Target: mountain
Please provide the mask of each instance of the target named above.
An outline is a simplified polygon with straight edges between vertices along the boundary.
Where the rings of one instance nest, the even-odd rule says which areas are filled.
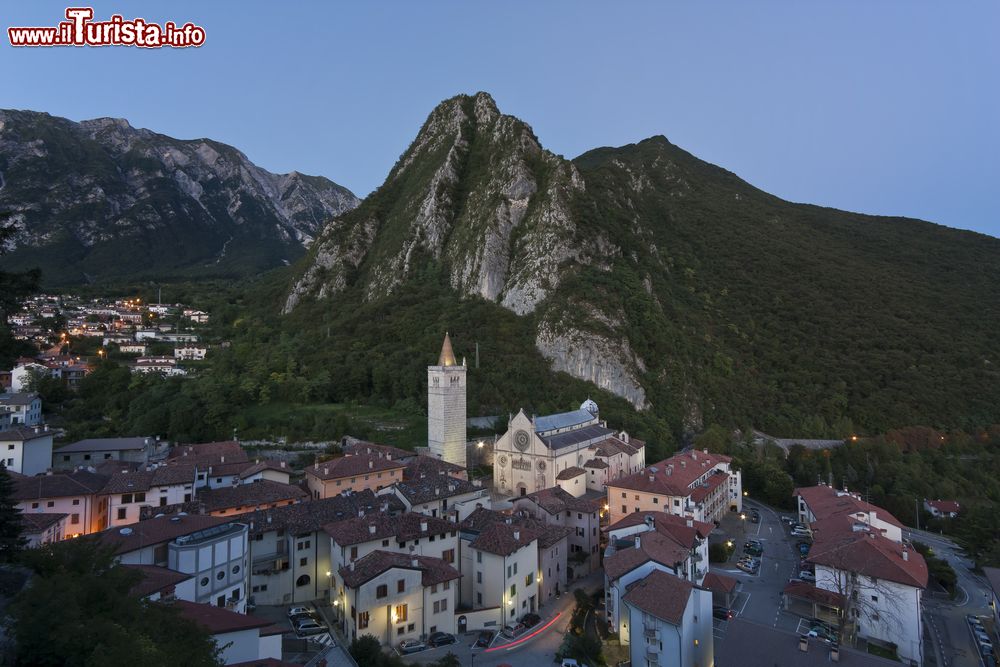
[[[3,262],[4,268],[19,269],[41,266],[44,282],[50,285],[151,277],[250,275],[297,260],[327,220],[356,206],[359,201],[350,191],[326,179],[297,173],[277,175],[255,166],[236,148],[207,139],[181,140],[130,126],[124,119],[101,118],[78,123],[37,112],[0,110],[0,216],[16,225],[18,230]]]
[[[952,427],[1000,422],[1000,338],[1000,239],[911,219],[869,216],[783,201],[657,137],[619,148],[599,148],[570,161],[544,149],[527,123],[500,113],[489,94],[449,98],[435,109],[380,188],[352,210],[330,221],[309,250],[285,299],[284,312],[295,314],[307,302],[329,312],[346,303],[380,304],[382,313],[420,284],[440,279],[469,309],[482,298],[528,321],[533,345],[550,366],[626,399],[636,410],[655,414],[686,432],[708,423],[753,424],[786,435],[840,435],[912,424]]]

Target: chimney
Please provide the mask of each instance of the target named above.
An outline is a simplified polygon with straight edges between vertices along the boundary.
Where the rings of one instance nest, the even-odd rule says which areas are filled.
[[[686,461],[682,460],[680,463],[682,469],[686,468]]]
[[[808,652],[808,647],[809,641],[807,635],[801,635],[799,641],[799,647],[800,651],[804,652]]]
[[[520,537],[520,532],[519,530],[515,530],[513,533],[513,534],[515,541],[519,541]]]
[[[285,468],[286,466],[286,461],[282,460],[281,462],[280,460],[280,466],[281,468]]]
[[[686,523],[687,527],[692,528],[693,528],[693,519],[689,517],[688,519],[687,517]]]
[[[902,557],[904,561],[908,561],[908,550],[904,547],[902,551]]]
[[[349,569],[352,571],[356,570],[355,569],[355,561],[351,560],[349,564]]]
[[[368,464],[369,469],[373,469],[373,460],[369,459]]]
[[[371,523],[370,522],[369,527],[370,534],[375,534],[376,532],[376,525],[375,523]]]
[[[428,528],[428,523],[426,519],[422,519],[420,523],[420,531],[423,533],[427,532]]]
[[[411,561],[411,565],[416,568],[417,567],[419,567],[419,561],[417,558],[413,558]]]
[[[441,495],[440,494],[440,489],[437,487],[435,487],[435,496]]]
[[[225,455],[221,455],[220,458],[220,463],[225,463]]]
[[[703,453],[707,455],[709,452],[707,448],[704,448],[703,451]]]
[[[665,470],[665,472],[667,476],[671,476],[672,474],[673,467],[672,465],[668,465]]]
[[[329,470],[328,467],[324,467],[323,469],[323,473],[325,477],[326,476],[329,474]]]
[[[640,534],[636,534],[635,537],[634,545],[636,549],[640,549],[641,547],[641,538]]]
[[[697,461],[698,455],[697,457],[698,453],[695,449],[691,453],[691,459]]]
[[[653,475],[649,475],[649,480],[650,482],[654,482],[655,480],[655,476]]]

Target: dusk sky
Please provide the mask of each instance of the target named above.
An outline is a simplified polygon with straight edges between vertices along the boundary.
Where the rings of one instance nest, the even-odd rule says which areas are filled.
[[[269,171],[322,174],[363,196],[378,186],[436,103],[457,93],[491,92],[502,111],[528,121],[545,147],[570,158],[597,146],[628,144],[656,134],[782,198],[874,214],[905,215],[1000,236],[1000,39],[1000,2],[861,1],[668,3],[664,2],[509,1],[504,3],[369,0],[354,2],[98,1],[90,3],[98,20],[117,13],[158,23],[191,21],[207,29],[206,45],[196,49],[78,48],[14,49],[2,35],[0,107],[43,111],[77,120],[103,116],[125,117],[134,125],[181,138],[209,137],[235,146]],[[3,26],[52,26],[62,20],[67,3],[1,1]]]

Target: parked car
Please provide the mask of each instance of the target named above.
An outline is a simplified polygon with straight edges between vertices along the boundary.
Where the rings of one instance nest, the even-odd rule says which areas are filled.
[[[750,574],[755,574],[759,568],[759,564],[745,561],[741,561],[737,563],[737,567],[742,570]]]
[[[411,654],[425,649],[427,644],[417,639],[408,639],[402,641],[399,645],[399,650],[402,655]]]
[[[501,634],[510,638],[515,638],[523,634],[526,629],[525,625],[522,623],[518,623],[512,626],[509,625],[504,627]]]
[[[474,646],[478,648],[488,648],[494,637],[493,631],[487,630],[482,630],[479,634],[476,642]]]
[[[308,619],[309,620],[304,620],[295,625],[295,630],[298,635],[303,636],[319,634],[327,632],[327,628],[321,625],[314,620]]]
[[[798,578],[804,581],[808,582],[815,583],[816,579],[815,574],[807,570],[803,570],[799,572]]]
[[[720,606],[713,606],[713,617],[722,620],[731,620],[734,616],[734,612],[730,609]]]
[[[837,642],[836,633],[822,625],[816,625],[810,629],[806,636],[817,638],[827,643]]]
[[[992,655],[994,654],[993,646],[991,642],[987,640],[988,641],[979,641],[979,648],[980,652],[983,656]]]
[[[298,616],[303,616],[316,617],[316,612],[308,607],[297,606],[297,607],[290,607],[286,615],[290,618]]]
[[[455,636],[453,634],[442,632],[435,632],[429,636],[427,643],[430,647],[435,647],[453,644],[457,641]]]
[[[561,663],[561,667],[587,667],[587,664],[581,663],[574,659],[568,658],[564,658]]]
[[[527,628],[531,628],[538,624],[541,620],[540,616],[536,614],[532,613],[528,613],[521,619],[521,623]]]

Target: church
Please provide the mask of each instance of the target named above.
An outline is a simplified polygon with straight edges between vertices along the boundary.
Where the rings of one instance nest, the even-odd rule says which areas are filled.
[[[500,494],[522,496],[558,486],[577,498],[591,491],[603,493],[607,484],[642,470],[645,465],[645,443],[623,431],[616,431],[601,420],[597,404],[588,398],[578,410],[544,416],[529,416],[522,410],[509,419],[507,431],[495,442],[493,456],[493,477],[495,489]],[[450,338],[446,332],[437,365],[428,366],[428,448],[430,456],[466,468],[466,418],[467,366],[464,359],[460,365],[454,354]]]
[[[642,470],[645,464],[645,442],[629,436],[627,432],[614,430],[601,420],[597,404],[589,398],[575,411],[542,416],[529,416],[522,410],[509,420],[507,432],[496,442],[494,449],[494,484],[498,493],[521,496],[557,486],[577,497],[589,491],[603,492],[607,483]]]

